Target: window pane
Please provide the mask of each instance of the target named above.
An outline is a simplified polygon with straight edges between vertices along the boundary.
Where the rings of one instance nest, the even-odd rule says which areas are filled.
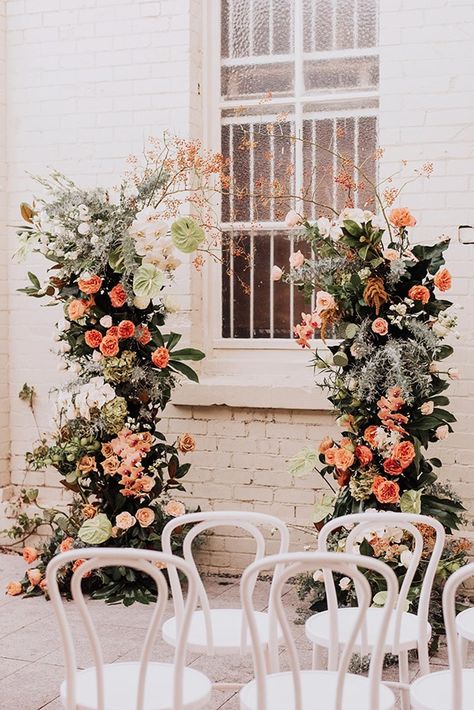
[[[249,64],[251,65],[224,66],[222,70],[222,94],[225,99],[239,99],[253,97],[263,97],[269,93],[278,96],[289,95],[294,89],[294,72],[292,63],[284,62],[259,65]]]
[[[360,90],[375,89],[378,85],[379,78],[378,65],[378,58],[373,56],[365,57],[342,58],[317,61],[304,61],[304,81],[306,91],[315,90],[333,91],[342,90]]]

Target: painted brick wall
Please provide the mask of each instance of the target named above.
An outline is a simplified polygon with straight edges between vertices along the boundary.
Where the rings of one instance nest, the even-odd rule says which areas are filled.
[[[24,171],[43,172],[52,164],[89,185],[97,181],[112,184],[128,153],[139,150],[146,135],[170,128],[192,136],[201,134],[201,100],[200,4],[197,0],[161,1],[135,0],[7,0],[8,109],[8,221],[14,224],[18,202],[30,193],[31,185]],[[399,169],[401,159],[435,162],[435,173],[428,182],[410,184],[404,200],[417,216],[419,237],[427,241],[446,233],[456,238],[458,224],[474,224],[472,163],[474,150],[472,111],[474,104],[474,68],[469,60],[474,38],[474,7],[469,0],[381,0],[381,82],[380,143],[387,148],[381,169],[385,175]],[[313,504],[321,483],[317,479],[292,481],[286,470],[288,458],[306,444],[315,444],[333,428],[330,413],[282,409],[170,406],[162,425],[171,438],[187,430],[196,437],[197,451],[187,457],[194,464],[187,480],[187,498],[207,509],[243,508],[272,512],[292,524],[296,547],[308,540],[300,528],[310,523]],[[16,396],[25,379],[39,390],[38,417],[40,429],[48,428],[48,391],[58,378],[56,358],[48,352],[52,311],[14,293],[24,280],[25,266],[10,265],[10,376],[11,480],[16,486],[25,481],[42,486],[42,500],[55,501],[61,496],[55,472],[25,474],[23,457],[36,432],[30,413]],[[455,362],[464,378],[453,386],[453,407],[460,419],[454,435],[438,448],[445,464],[442,475],[453,482],[472,512],[474,508],[474,479],[472,475],[474,374],[472,325],[474,247],[454,243],[447,256],[456,282],[453,294],[462,307]],[[209,568],[234,570],[249,560],[248,540],[212,535],[200,554]],[[184,309],[181,326],[193,318],[196,333],[200,331],[201,280],[184,268],[176,286]]]
[[[0,236],[0,330],[3,334],[0,344],[0,502],[3,497],[2,487],[8,485],[9,481],[9,414],[8,391],[8,285],[7,273],[8,251],[6,233],[6,210],[7,176],[5,157],[6,139],[6,131],[4,118],[5,114],[6,80],[6,58],[5,7],[1,3],[0,8]]]

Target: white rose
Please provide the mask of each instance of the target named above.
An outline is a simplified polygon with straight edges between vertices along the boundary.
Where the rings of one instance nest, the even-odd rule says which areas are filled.
[[[285,223],[288,228],[293,228],[302,222],[301,218],[295,210],[290,210],[286,215],[285,219]]]
[[[322,570],[320,569],[318,570],[316,570],[313,575],[313,580],[316,582],[320,582],[324,581],[324,575]]]
[[[441,425],[443,426],[439,426],[436,430],[436,436],[438,440],[445,440],[448,438],[449,434],[449,430],[447,425]]]
[[[112,322],[112,317],[109,315],[105,315],[100,319],[99,323],[105,328],[109,328],[112,326],[113,320]]]
[[[432,331],[437,337],[441,338],[445,337],[448,333],[449,329],[437,321],[437,322],[434,323],[432,327]]]
[[[317,220],[316,224],[318,228],[320,235],[324,237],[329,236],[331,228],[331,223],[329,219],[325,217],[322,217]]]
[[[271,280],[274,281],[279,281],[282,277],[283,273],[282,269],[275,265],[272,267],[271,274]]]
[[[346,591],[351,585],[351,579],[347,577],[343,577],[339,582],[339,586],[342,591]]]
[[[88,234],[89,233],[91,228],[90,226],[87,222],[83,222],[79,224],[77,229],[78,233],[84,236]]]

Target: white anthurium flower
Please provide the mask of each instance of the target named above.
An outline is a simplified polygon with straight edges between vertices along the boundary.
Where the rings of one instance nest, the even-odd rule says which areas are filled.
[[[366,221],[364,215],[364,211],[359,208],[346,208],[341,211],[338,221],[341,225],[344,221],[348,220],[352,221],[356,223],[360,226]]]
[[[313,573],[313,581],[317,583],[319,582],[323,582],[324,580],[324,575],[323,570],[319,569]]]
[[[351,579],[348,577],[343,577],[339,582],[339,586],[342,591],[345,591],[349,589],[352,583]]]

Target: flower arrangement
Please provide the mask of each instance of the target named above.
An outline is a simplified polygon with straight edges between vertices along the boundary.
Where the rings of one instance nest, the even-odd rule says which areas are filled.
[[[38,550],[27,546],[22,553],[27,563],[34,563],[21,582],[10,584],[9,593],[38,594],[45,591],[44,571],[49,560],[56,552],[89,545],[125,546],[159,549],[162,528],[170,518],[185,513],[185,506],[169,494],[183,489],[181,481],[191,465],[178,459],[195,448],[195,441],[186,433],[170,444],[159,430],[159,417],[181,377],[197,380],[197,375],[187,362],[200,360],[205,355],[195,348],[179,348],[180,334],[164,330],[166,319],[173,309],[166,291],[184,254],[194,254],[194,262],[199,269],[206,249],[204,225],[209,235],[212,231],[212,212],[208,196],[221,175],[223,157],[204,153],[196,143],[166,138],[163,143],[153,142],[145,154],[145,168],[134,158],[114,198],[103,188],[84,190],[59,173],[38,180],[47,193],[31,206],[23,204],[20,211],[26,224],[19,231],[19,255],[38,252],[51,263],[45,283],[30,271],[28,287],[20,290],[35,298],[49,297],[52,304],[61,304],[64,314],[55,337],[70,379],[56,392],[53,415],[54,431],[27,454],[27,463],[37,471],[52,465],[60,475],[62,485],[73,493],[73,500],[65,512],[40,508],[37,490],[22,491],[20,504],[37,504],[40,512],[30,519],[24,512],[10,532],[12,539],[24,537],[46,522],[52,527],[52,537]],[[111,602],[146,602],[153,598],[153,585],[147,577],[130,570],[113,569],[93,573],[87,581],[89,591]],[[60,582],[66,594],[72,569],[63,569]],[[192,206],[195,219],[179,213]],[[33,400],[31,387],[22,398]],[[179,534],[173,542],[180,544]]]
[[[315,512],[315,523],[320,524],[331,517],[372,508],[429,514],[440,520],[449,530],[458,526],[463,505],[436,492],[436,469],[442,465],[438,458],[428,458],[423,452],[430,443],[447,438],[456,418],[447,408],[449,400],[444,393],[452,379],[458,379],[458,372],[441,364],[454,350],[443,341],[456,327],[456,318],[449,310],[451,303],[443,298],[451,286],[451,275],[445,267],[444,254],[450,240],[443,240],[432,246],[410,245],[408,230],[416,225],[415,217],[406,208],[382,209],[383,219],[367,210],[348,207],[332,220],[322,217],[312,223],[293,212],[287,216],[287,223],[299,230],[295,238],[307,243],[316,258],[305,258],[299,249],[290,258],[290,272],[284,276],[313,300],[314,307],[295,328],[296,342],[303,348],[309,348],[316,333],[324,342],[331,333],[340,341],[315,350],[314,363],[325,375],[323,381],[343,432],[339,441],[328,437],[319,444],[319,452],[307,449],[292,460],[290,470],[295,474],[318,470],[329,483],[334,478],[337,485],[333,497],[325,496]]]

